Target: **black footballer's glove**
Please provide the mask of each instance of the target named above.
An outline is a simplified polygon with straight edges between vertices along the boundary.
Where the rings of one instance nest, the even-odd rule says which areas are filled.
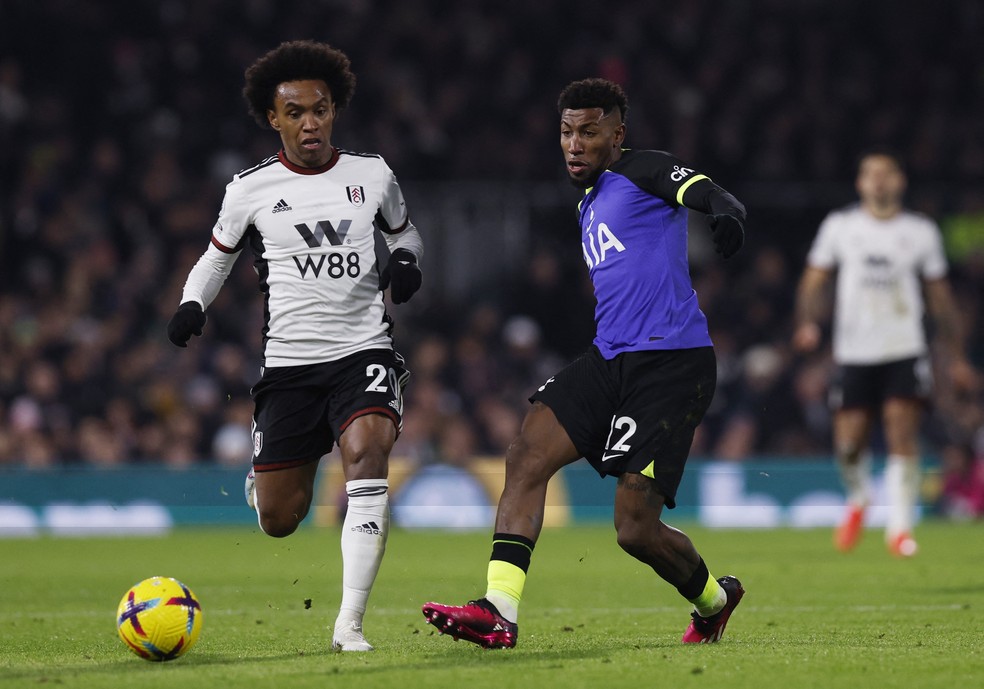
[[[420,288],[422,281],[422,273],[418,266],[416,257],[406,249],[396,249],[391,255],[388,264],[381,273],[379,286],[382,291],[389,287],[391,300],[395,304],[400,304],[408,301],[415,292]]]
[[[207,319],[199,302],[189,301],[181,304],[167,324],[167,337],[175,346],[186,347],[188,341],[192,335],[201,336]]]
[[[742,222],[734,216],[725,214],[708,215],[708,221],[716,251],[726,259],[731,257],[742,247],[744,239],[744,232]]]

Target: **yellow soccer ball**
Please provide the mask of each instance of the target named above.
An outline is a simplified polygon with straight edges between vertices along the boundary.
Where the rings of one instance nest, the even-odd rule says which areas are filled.
[[[186,653],[196,642],[200,634],[202,623],[202,611],[199,601],[188,587],[175,579],[167,577],[156,576],[141,581],[128,590],[120,602],[117,612],[117,630],[122,641],[135,653],[142,658],[152,661],[166,661],[175,659]]]

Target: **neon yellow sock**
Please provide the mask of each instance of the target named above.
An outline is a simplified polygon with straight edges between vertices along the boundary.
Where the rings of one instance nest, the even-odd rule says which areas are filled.
[[[708,578],[706,583],[702,592],[697,598],[689,599],[694,605],[699,615],[703,617],[708,617],[718,612],[723,609],[727,602],[727,593],[710,573],[708,573]]]
[[[518,609],[526,579],[526,572],[521,568],[511,563],[500,560],[490,560],[488,570],[488,589],[485,597],[496,606],[502,616],[512,622],[517,622]]]

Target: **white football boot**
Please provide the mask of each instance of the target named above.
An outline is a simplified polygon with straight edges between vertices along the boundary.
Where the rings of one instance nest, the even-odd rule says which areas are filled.
[[[374,647],[366,641],[363,633],[361,624],[355,620],[347,617],[340,617],[336,621],[333,634],[332,649],[336,651],[349,652],[360,652],[373,651]]]

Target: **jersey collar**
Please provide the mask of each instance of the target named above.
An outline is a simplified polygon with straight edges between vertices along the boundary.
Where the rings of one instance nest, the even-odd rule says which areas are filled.
[[[283,165],[289,170],[298,174],[313,175],[322,173],[332,168],[337,162],[339,158],[339,152],[337,148],[332,147],[332,155],[328,162],[319,167],[313,168],[309,168],[296,165],[288,160],[283,149],[278,152],[278,158]]]

